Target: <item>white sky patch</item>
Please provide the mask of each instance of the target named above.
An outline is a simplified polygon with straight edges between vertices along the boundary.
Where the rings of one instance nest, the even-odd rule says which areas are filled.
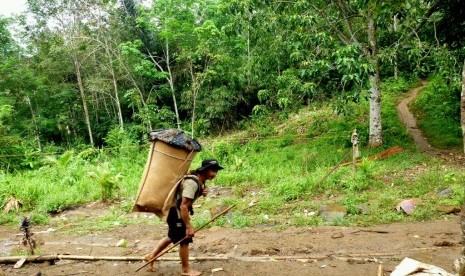
[[[26,10],[26,0],[0,0],[0,15],[2,15],[6,17],[12,16],[16,14],[18,14]]]

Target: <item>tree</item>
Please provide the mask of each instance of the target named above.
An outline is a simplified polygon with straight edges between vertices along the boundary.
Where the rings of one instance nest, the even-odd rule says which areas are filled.
[[[149,48],[145,49],[150,59],[158,72],[157,78],[164,77],[168,83],[172,98],[174,110],[176,117],[176,123],[179,130],[181,127],[181,123],[176,94],[176,83],[174,68],[176,61],[174,57],[178,54],[176,51],[179,44],[187,44],[192,42],[190,40],[194,25],[194,18],[192,12],[195,6],[193,2],[180,0],[164,0],[155,2],[150,12],[139,15],[138,22],[144,29],[148,29],[151,33],[155,34],[159,41],[155,51]],[[150,22],[157,22],[155,25]]]
[[[323,9],[314,5],[314,8],[326,22],[343,44],[359,46],[370,67],[366,72],[368,73],[370,86],[370,102],[369,146],[374,147],[382,146],[381,99],[381,81],[380,76],[378,39],[377,26],[375,22],[382,20],[382,4],[375,1],[343,1],[339,0],[332,3],[325,2],[321,3],[327,6]]]
[[[462,73],[462,85],[461,96],[460,107],[461,113],[460,111],[461,117],[461,124],[463,139],[463,149],[465,154],[465,59],[464,62]]]
[[[73,63],[79,93],[82,105],[84,118],[90,143],[94,147],[94,135],[93,137],[90,115],[84,85],[82,67],[83,60],[82,53],[83,46],[82,42],[82,26],[84,23],[84,14],[92,10],[86,3],[62,0],[47,1],[41,0],[28,0],[28,4],[30,9],[34,14],[37,21],[37,26],[41,26],[46,30],[53,29],[60,33],[66,48],[69,50],[69,56]]]

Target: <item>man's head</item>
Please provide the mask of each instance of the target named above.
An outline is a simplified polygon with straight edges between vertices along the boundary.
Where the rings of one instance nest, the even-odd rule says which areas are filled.
[[[201,167],[196,170],[196,172],[205,176],[205,178],[209,180],[213,179],[216,175],[218,171],[224,169],[219,163],[217,160],[212,158],[209,158],[204,160],[203,159]]]

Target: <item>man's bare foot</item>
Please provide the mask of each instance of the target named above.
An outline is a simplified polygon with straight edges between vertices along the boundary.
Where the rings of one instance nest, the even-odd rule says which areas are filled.
[[[182,275],[183,276],[198,276],[202,274],[202,272],[194,270],[190,270],[189,272],[182,272],[181,276]]]
[[[152,262],[147,266],[147,270],[150,272],[156,272],[156,270],[154,266],[154,263]]]
[[[155,272],[157,270],[154,267],[154,262],[152,262],[147,265],[147,270],[151,272]],[[148,262],[149,261],[154,258],[152,254],[151,253],[144,256],[144,261]]]

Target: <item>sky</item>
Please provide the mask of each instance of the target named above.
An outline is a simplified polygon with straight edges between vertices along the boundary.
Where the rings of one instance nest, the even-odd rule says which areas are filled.
[[[26,0],[0,0],[0,15],[6,16],[10,16],[16,13],[16,14],[22,11],[26,8]]]

